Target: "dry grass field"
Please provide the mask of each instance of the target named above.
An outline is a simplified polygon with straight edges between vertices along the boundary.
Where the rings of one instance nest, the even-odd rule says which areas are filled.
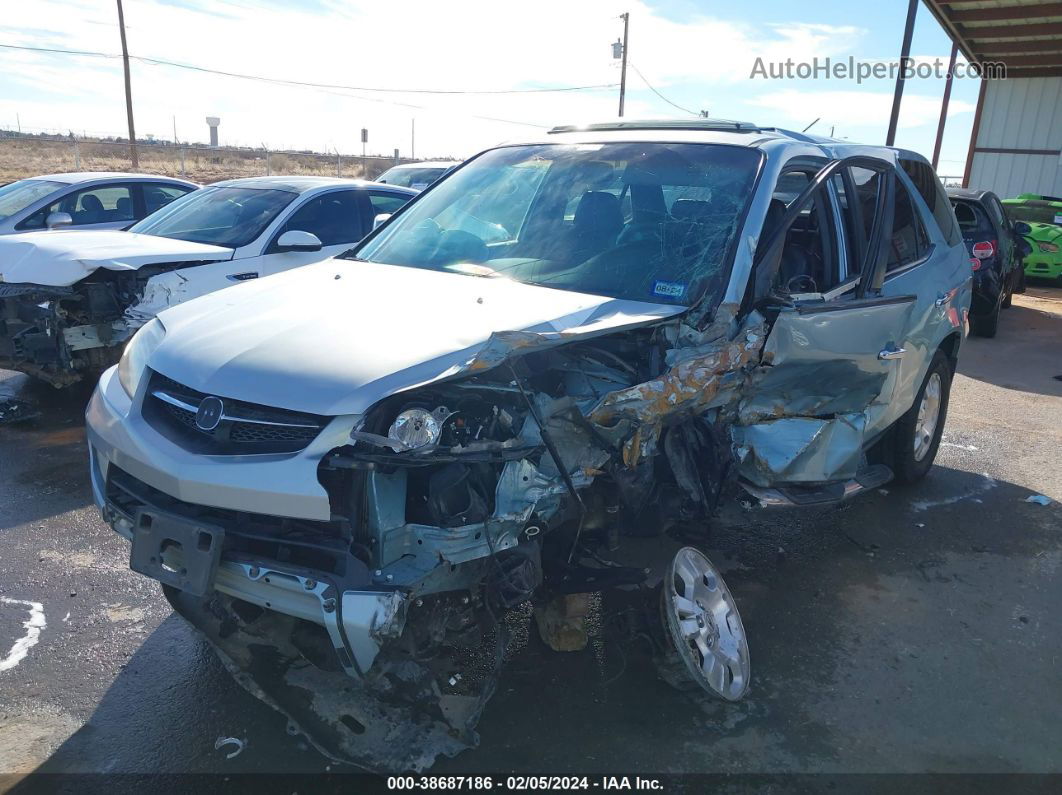
[[[391,158],[341,157],[337,175],[337,158],[333,155],[285,153],[266,153],[262,151],[140,144],[139,149],[139,172],[181,177],[204,184],[226,179],[266,175],[300,175],[337,176],[372,179],[394,164]],[[100,142],[74,141],[27,138],[0,138],[0,184],[43,174],[76,171],[131,171],[129,145]]]

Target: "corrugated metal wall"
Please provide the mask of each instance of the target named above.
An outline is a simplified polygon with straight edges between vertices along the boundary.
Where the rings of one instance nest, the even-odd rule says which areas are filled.
[[[1004,199],[1021,193],[1033,193],[1062,196],[1062,77],[993,80],[988,82],[976,148],[1034,150],[1052,152],[1048,154],[1000,153],[974,151],[969,187],[992,190]]]

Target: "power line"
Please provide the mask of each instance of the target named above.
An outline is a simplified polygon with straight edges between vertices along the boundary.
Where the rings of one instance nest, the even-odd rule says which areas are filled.
[[[669,99],[654,88],[634,64],[630,63],[629,65],[650,90],[658,97],[665,102],[683,112],[696,116],[700,116],[700,113],[681,106]]]
[[[321,83],[291,80],[232,72],[145,56],[129,55],[130,58],[147,64],[169,66],[204,73],[277,84],[323,89],[386,93],[442,95],[491,95],[553,93],[611,89],[617,87],[617,83],[547,88],[475,90],[418,89],[412,88],[388,88]],[[0,43],[0,48],[29,51],[107,58],[121,58],[121,55],[94,51],[64,49],[5,44]]]

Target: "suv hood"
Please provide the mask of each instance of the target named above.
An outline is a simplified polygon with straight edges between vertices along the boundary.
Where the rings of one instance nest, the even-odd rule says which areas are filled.
[[[98,269],[117,270],[137,270],[147,264],[178,262],[206,262],[232,259],[234,249],[174,239],[113,230],[57,230],[23,233],[0,237],[0,282],[69,287]]]
[[[485,278],[349,260],[329,260],[266,278],[244,283],[171,308],[158,316],[168,333],[151,357],[148,366],[179,382],[205,393],[321,415],[360,414],[387,395],[444,378],[496,366],[515,350],[543,347],[645,324],[682,313],[686,307],[629,301],[524,284],[501,278]]]

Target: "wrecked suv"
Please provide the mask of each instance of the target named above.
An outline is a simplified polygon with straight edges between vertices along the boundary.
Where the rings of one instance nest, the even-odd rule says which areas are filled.
[[[909,482],[924,476],[937,451],[970,300],[969,261],[950,206],[927,162],[918,155],[735,123],[701,120],[559,128],[533,142],[486,150],[428,189],[344,256],[205,297],[165,311],[136,334],[119,365],[105,372],[87,410],[93,489],[105,519],[131,543],[131,568],[162,582],[171,604],[210,639],[241,684],[290,717],[290,727],[330,754],[383,770],[420,769],[477,741],[474,728],[504,654],[505,616],[531,605],[543,639],[556,648],[578,647],[580,594],[646,584],[646,559],[622,566],[618,554],[676,524],[702,529],[729,482],[767,505],[816,505],[839,501],[893,479]],[[749,650],[734,600],[707,557],[689,546],[676,554],[662,579],[657,611],[680,670],[723,699],[741,698],[749,683]]]

